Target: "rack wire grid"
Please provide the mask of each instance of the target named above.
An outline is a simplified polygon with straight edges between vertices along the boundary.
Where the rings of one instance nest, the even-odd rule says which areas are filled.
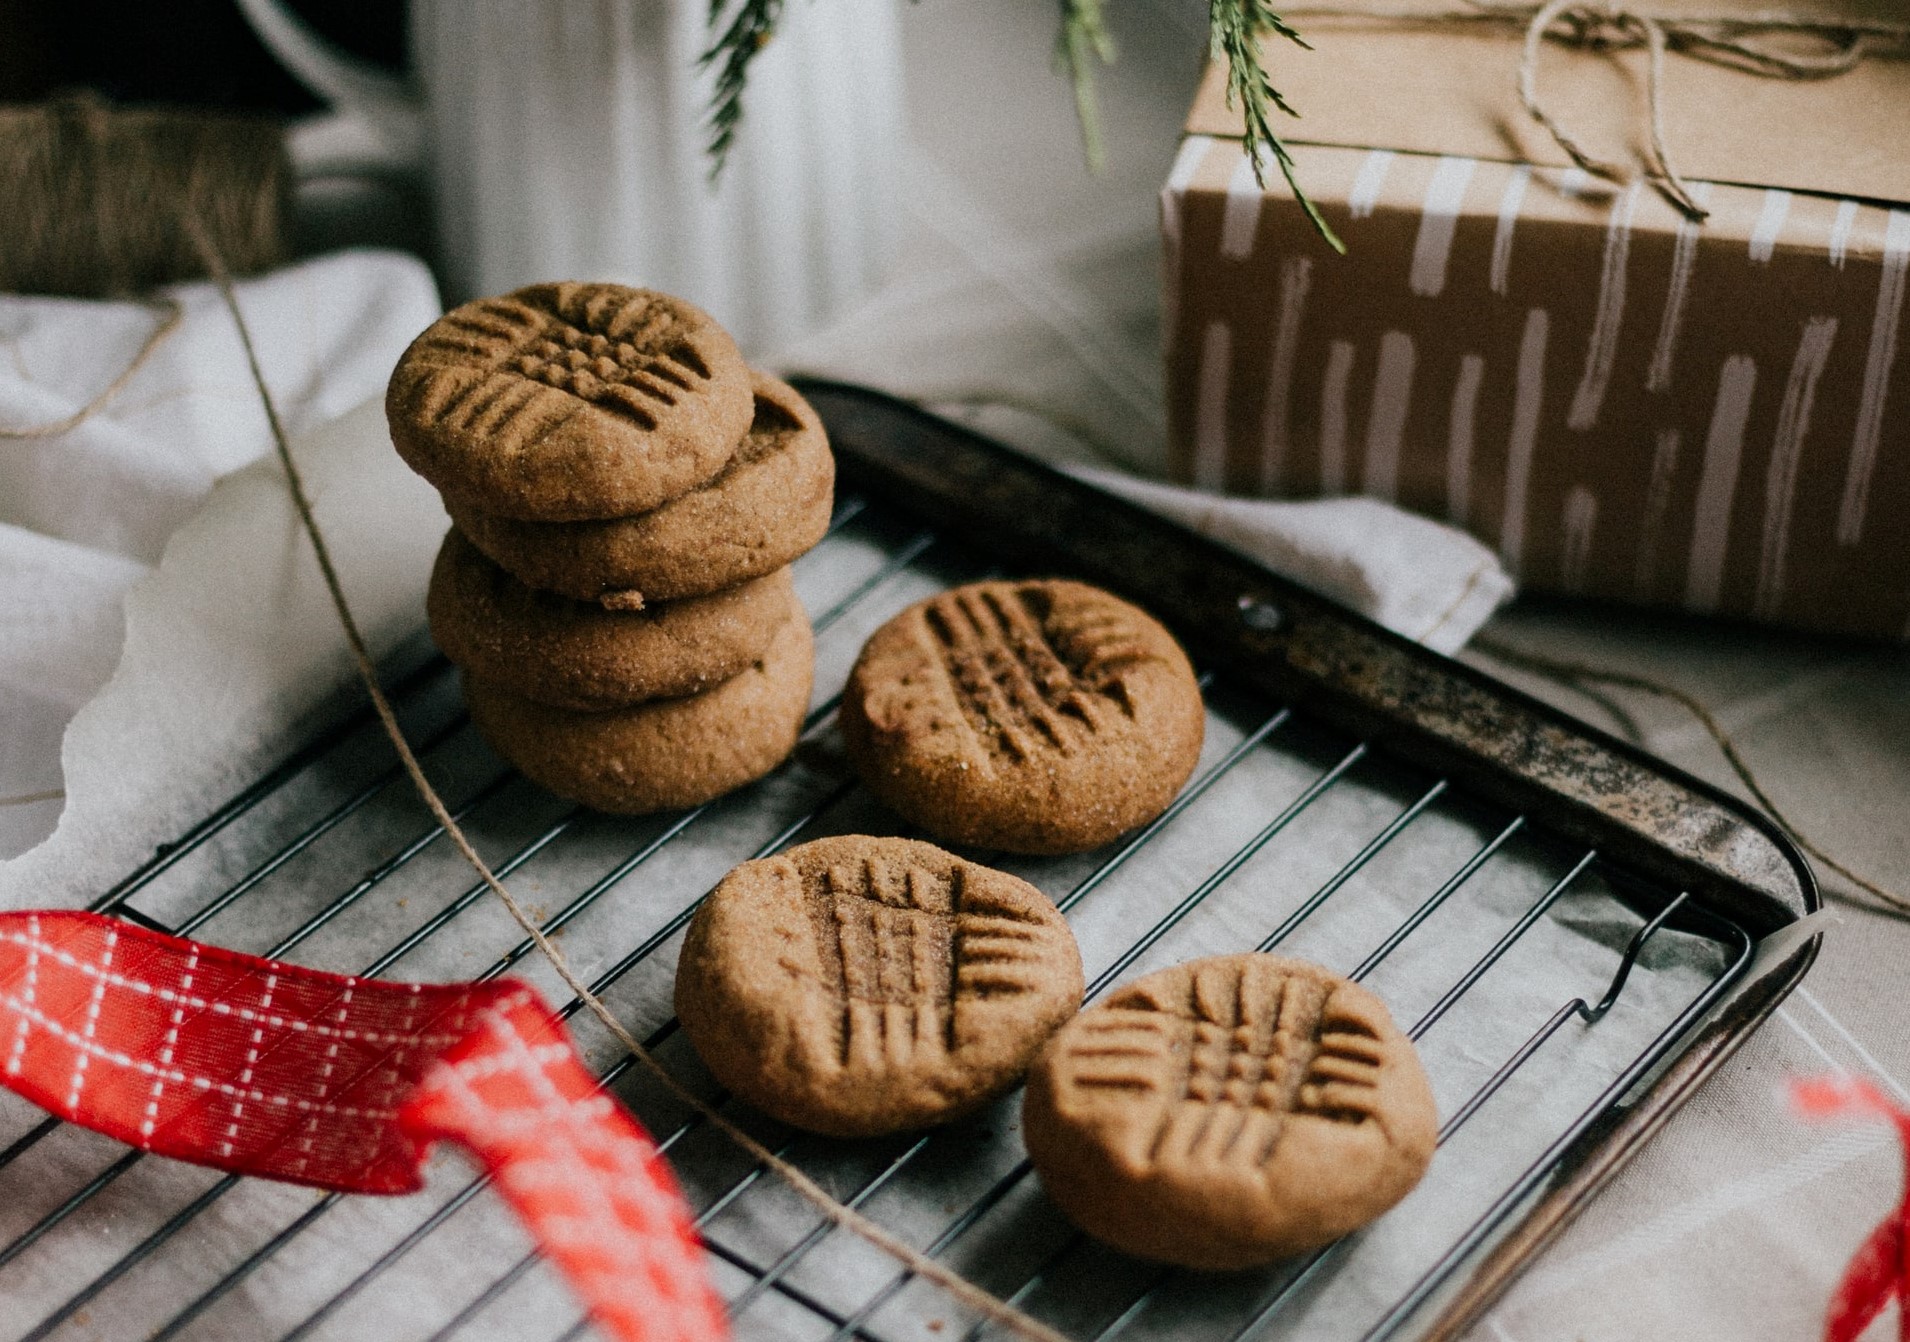
[[[859,486],[852,456],[828,537],[795,570],[818,633],[817,691],[797,755],[761,784],[685,813],[633,819],[598,816],[544,794],[487,751],[462,712],[454,670],[434,655],[392,684],[406,730],[462,825],[610,1004],[670,1068],[842,1199],[978,1283],[1084,1342],[1127,1338],[1381,1337],[1422,1332],[1543,1195],[1746,977],[1760,929],[1451,775],[1432,771],[1207,666],[1208,740],[1194,778],[1160,818],[1107,850],[1067,859],[1001,861],[1052,896],[1081,941],[1091,1003],[1126,978],[1197,955],[1254,948],[1314,958],[1378,990],[1422,1050],[1441,1109],[1440,1147],[1426,1184],[1372,1228],[1302,1259],[1251,1272],[1207,1276],[1128,1260],[1074,1231],[1042,1197],[1016,1133],[1017,1095],[949,1129],[854,1143],[800,1135],[726,1100],[679,1035],[669,999],[681,930],[728,866],[830,832],[904,832],[856,783],[833,740],[833,711],[848,668],[867,634],[911,601],[1000,569],[988,545]],[[440,1154],[423,1193],[399,1199],[346,1198],[205,1171],[119,1147],[9,1101],[0,1115],[0,1337],[575,1339],[590,1325],[469,1167]],[[93,907],[166,931],[341,972],[426,979],[525,975],[562,1002],[557,982],[431,823],[366,712],[313,740],[96,902]],[[594,1067],[655,1134],[680,1174],[739,1337],[973,1341],[986,1330],[954,1302],[812,1210],[673,1100],[570,999],[563,1009]]]

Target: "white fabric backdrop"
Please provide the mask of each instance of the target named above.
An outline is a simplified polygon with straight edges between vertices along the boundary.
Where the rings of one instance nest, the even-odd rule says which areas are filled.
[[[61,737],[77,710],[97,695],[119,664],[127,593],[156,570],[170,537],[210,496],[216,483],[269,451],[268,427],[229,316],[209,283],[172,290],[183,309],[180,322],[111,401],[75,429],[55,437],[0,440],[0,800],[50,794],[40,801],[0,805],[0,886],[25,877],[7,860],[47,838],[64,812]],[[240,298],[258,340],[261,364],[289,431],[298,436],[381,392],[396,354],[437,312],[436,291],[426,268],[413,257],[370,252],[323,258],[240,284]],[[58,422],[80,410],[131,363],[154,328],[155,314],[138,304],[5,296],[0,308],[0,427],[17,428]],[[85,854],[88,876],[139,848],[115,842],[115,812],[130,827],[154,788],[123,759],[99,761],[93,775],[108,793],[89,802],[90,824],[68,819],[67,851]],[[220,743],[189,731],[175,773],[182,803],[204,809],[191,764],[192,746],[258,744],[276,733],[263,721],[233,721],[234,740]],[[238,589],[259,576],[258,565],[214,563],[210,575],[225,614],[243,608]],[[128,709],[116,732],[180,707],[164,699]],[[35,881],[73,872],[55,853],[34,863]],[[244,768],[245,752],[229,748],[218,774]],[[160,639],[183,633],[169,616],[151,630]],[[263,593],[261,615],[271,612],[283,594]],[[101,740],[110,754],[122,744],[109,735]]]

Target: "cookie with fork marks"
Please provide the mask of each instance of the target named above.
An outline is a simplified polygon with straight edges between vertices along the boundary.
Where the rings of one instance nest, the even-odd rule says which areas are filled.
[[[1078,1008],[1083,990],[1081,961],[1070,929],[1048,898],[1025,881],[911,839],[845,836],[817,840],[735,868],[715,889],[691,921],[676,972],[675,1001],[682,1027],[713,1076],[725,1087],[773,1117],[805,1130],[836,1136],[871,1136],[944,1123],[970,1113],[1012,1087],[1047,1037]]]
[[[576,522],[534,522],[497,517],[447,497],[445,505],[457,527],[494,561],[532,587],[626,609],[720,591],[785,566],[817,544],[828,530],[833,504],[834,463],[822,421],[799,393],[772,376],[754,373],[755,409],[750,428],[732,458],[711,481],[650,511],[628,517]]]
[[[687,302],[656,292],[609,284],[560,283],[531,286],[504,296],[465,303],[426,328],[400,357],[387,388],[386,412],[393,443],[407,463],[448,497],[501,517],[543,521],[572,521],[626,516],[654,508],[710,480],[727,463],[750,426],[753,410],[750,372],[733,340],[714,320]]]
[[[1126,1253],[1200,1269],[1249,1268],[1321,1246],[1375,1219],[1413,1189],[1430,1162],[1438,1134],[1434,1100],[1415,1051],[1378,999],[1357,984],[1309,963],[1262,953],[1201,959],[1143,977],[1072,1020],[1046,1046],[1030,1074],[1022,1112],[1026,1147],[1049,1195],[1078,1226]]]
[[[1154,818],[1171,802],[1197,763],[1204,731],[1202,696],[1187,658],[1168,631],[1142,610],[1098,588],[1068,580],[980,582],[957,588],[911,606],[876,631],[864,646],[845,689],[839,720],[846,747],[864,780],[883,801],[939,838],[1019,853],[1058,854],[1093,849]]]

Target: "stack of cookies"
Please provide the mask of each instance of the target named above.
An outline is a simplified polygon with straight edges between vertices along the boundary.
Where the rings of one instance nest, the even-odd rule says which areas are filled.
[[[833,463],[820,421],[797,392],[748,366],[727,333],[699,309],[663,294],[606,284],[548,284],[458,307],[423,332],[400,359],[386,394],[393,443],[408,464],[439,489],[454,524],[436,560],[427,607],[436,642],[463,671],[466,698],[479,730],[525,774],[556,793],[609,812],[638,813],[698,804],[766,774],[794,748],[812,684],[813,638],[786,567],[824,535],[832,507]]]

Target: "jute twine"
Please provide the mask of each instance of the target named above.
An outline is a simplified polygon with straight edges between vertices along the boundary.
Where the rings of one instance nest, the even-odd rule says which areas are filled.
[[[1700,222],[1708,216],[1671,160],[1662,112],[1666,53],[1670,51],[1770,79],[1817,80],[1845,73],[1873,55],[1910,55],[1910,21],[1858,20],[1769,11],[1703,15],[1663,13],[1631,8],[1610,0],[1549,0],[1542,4],[1471,0],[1462,6],[1434,8],[1376,3],[1282,9],[1285,18],[1441,29],[1459,27],[1507,29],[1524,33],[1517,83],[1522,106],[1575,165],[1588,172],[1623,184],[1631,174],[1622,166],[1592,157],[1545,105],[1538,90],[1541,49],[1546,40],[1603,54],[1642,47],[1648,52],[1647,111],[1650,153],[1645,165],[1647,178],[1687,217]]]
[[[0,798],[0,807],[22,806],[56,800],[63,800],[66,794],[63,788],[48,790]]]
[[[437,824],[571,991],[627,1051],[674,1096],[761,1165],[779,1176],[828,1220],[857,1235],[990,1320],[1033,1342],[1068,1342],[1067,1338],[903,1241],[833,1197],[794,1164],[785,1161],[676,1079],[634,1036],[570,966],[564,954],[480,856],[420,766],[377,679],[375,668],[342,586],[263,374],[228,272],[208,232],[188,213],[184,223],[236,326],[303,529],[309,538],[330,599],[343,629],[357,671],[371,699],[374,711],[413,785]]]
[[[1477,637],[1470,646],[1498,660],[1535,673],[1580,691],[1587,685],[1602,685],[1642,692],[1677,703],[1695,719],[1716,744],[1731,769],[1762,808],[1806,852],[1892,913],[1910,916],[1910,897],[1888,888],[1858,873],[1808,837],[1778,804],[1750,766],[1738,744],[1713,711],[1697,697],[1677,687],[1651,677],[1601,667],[1575,660],[1553,658],[1514,647],[1490,637]]]
[[[0,292],[110,298],[147,294],[165,284],[205,276],[204,260],[171,202],[182,202],[233,269],[242,273],[276,266],[286,258],[291,176],[281,124],[276,118],[163,108],[117,108],[90,92],[76,92],[36,104],[0,107],[0,179],[11,187],[0,220]],[[55,422],[0,428],[0,439],[39,439],[62,435],[88,421],[120,393],[182,321],[179,302],[164,296],[150,299],[155,326],[127,366],[80,410]]]
[[[120,393],[179,325],[183,317],[183,307],[177,300],[163,296],[150,301],[156,320],[152,330],[124,369],[105,387],[77,411],[59,420],[31,426],[11,427],[0,426],[0,439],[28,440],[55,437],[75,429],[98,413]]]
[[[198,251],[170,202],[184,202],[234,270],[245,273],[274,266],[284,260],[291,174],[281,123],[276,118],[167,108],[115,108],[91,93],[76,93],[41,103],[0,108],[0,180],[8,184],[5,210],[0,212],[0,291],[102,298],[139,294],[205,273]]]

